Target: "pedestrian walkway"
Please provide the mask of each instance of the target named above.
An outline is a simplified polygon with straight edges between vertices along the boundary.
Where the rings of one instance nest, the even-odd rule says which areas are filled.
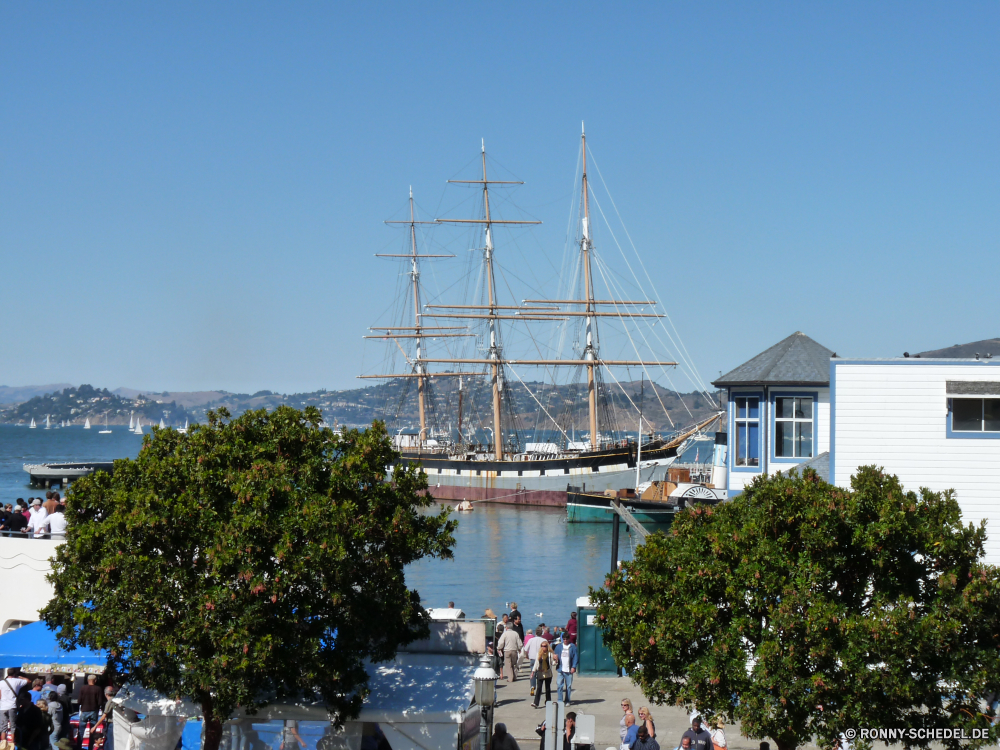
[[[675,750],[684,731],[690,727],[689,713],[680,707],[654,705],[644,698],[641,692],[629,678],[588,676],[577,675],[573,683],[572,701],[568,710],[594,715],[596,720],[596,750],[619,747],[619,724],[622,714],[620,703],[623,698],[630,698],[636,711],[642,706],[649,706],[653,717],[661,750]],[[531,670],[522,670],[525,679],[512,683],[498,680],[497,703],[494,722],[504,722],[509,732],[517,741],[522,750],[536,750],[540,739],[534,730],[544,719],[545,711],[532,708],[528,676]],[[730,750],[757,750],[760,742],[742,737],[737,726],[726,726],[726,733]],[[811,750],[815,745],[802,745],[800,750]],[[553,688],[553,701],[557,698]]]

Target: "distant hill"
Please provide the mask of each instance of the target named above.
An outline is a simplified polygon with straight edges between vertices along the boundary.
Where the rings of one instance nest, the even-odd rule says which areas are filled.
[[[989,354],[1000,358],[1000,338],[991,338],[964,344],[957,344],[941,349],[922,352],[917,355],[922,358],[974,358],[978,353],[982,358]]]
[[[184,407],[195,407],[218,401],[231,394],[225,391],[175,392],[164,391],[159,393],[150,391],[142,391],[129,388],[121,387],[110,391],[116,395],[131,399],[135,399],[141,396],[159,403],[166,403],[173,402]]]
[[[141,396],[134,399],[128,399],[112,393],[106,389],[98,389],[86,384],[78,387],[68,387],[56,392],[35,396],[21,403],[9,407],[0,412],[0,421],[10,423],[28,423],[33,419],[37,422],[44,421],[48,417],[55,422],[69,421],[73,424],[83,424],[88,418],[93,423],[100,423],[107,417],[109,424],[128,424],[133,416],[142,418],[146,424],[164,419],[166,424],[181,425],[190,417],[184,408],[172,402],[166,404]]]
[[[49,393],[56,392],[71,386],[70,384],[63,384],[37,385],[16,387],[4,386],[0,386],[0,405],[5,404],[14,404],[26,401],[34,397]]]
[[[234,417],[250,409],[273,409],[282,404],[301,409],[311,405],[319,409],[327,423],[361,427],[377,419],[385,420],[393,431],[419,427],[415,381],[400,379],[341,392],[324,390],[287,395],[265,390],[250,394],[220,391],[152,393],[118,387],[114,392],[85,385],[35,396],[24,402],[0,410],[0,422],[13,423],[44,420],[47,415],[54,421],[70,420],[78,425],[88,418],[94,423],[102,422],[106,413],[111,424],[128,424],[132,416],[141,416],[146,424],[163,421],[169,426],[206,421],[206,411],[225,407]],[[504,402],[505,415],[514,415],[524,429],[552,429],[551,414],[565,431],[587,431],[586,390],[583,384],[558,385],[530,382],[512,385],[510,403]],[[644,421],[654,429],[666,432],[710,416],[715,407],[702,393],[681,394],[646,382],[643,395]],[[433,378],[427,386],[427,419],[432,429],[449,430],[458,426],[458,377]],[[635,429],[636,415],[630,403],[640,403],[638,381],[606,385],[609,406],[600,413],[602,428]],[[490,383],[483,378],[472,374],[463,380],[463,425],[490,425],[492,418]]]

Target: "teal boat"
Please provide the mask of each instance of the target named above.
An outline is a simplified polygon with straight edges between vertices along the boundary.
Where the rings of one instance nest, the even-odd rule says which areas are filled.
[[[588,493],[571,489],[567,494],[567,523],[611,523],[615,513],[611,506],[612,499],[617,499],[633,516],[637,521],[645,526],[655,526],[662,529],[670,524],[679,508],[670,502],[641,500],[634,497],[614,498],[601,494]]]

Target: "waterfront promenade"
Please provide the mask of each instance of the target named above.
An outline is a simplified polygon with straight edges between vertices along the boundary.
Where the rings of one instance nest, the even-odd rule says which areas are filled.
[[[629,677],[577,676],[574,681],[571,706],[567,710],[595,716],[596,724],[595,750],[619,747],[619,724],[622,714],[620,703],[623,698],[630,698],[636,711],[642,706],[648,706],[653,717],[661,750],[675,750],[684,731],[690,727],[688,712],[683,707],[654,705],[645,698]],[[531,707],[529,679],[519,680],[515,684],[498,680],[497,703],[494,722],[504,722],[522,750],[537,750],[540,739],[534,729],[544,720],[545,712]],[[725,727],[729,750],[758,750],[760,742],[741,736],[738,725]],[[816,745],[801,745],[801,750],[816,750]],[[771,742],[772,749],[777,746]]]

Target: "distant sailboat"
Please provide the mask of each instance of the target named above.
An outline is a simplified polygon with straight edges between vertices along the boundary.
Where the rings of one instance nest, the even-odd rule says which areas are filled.
[[[165,425],[163,420],[161,416],[161,418],[159,424],[159,429],[165,429]]]
[[[129,431],[134,431],[135,425],[134,426],[134,421],[132,413],[130,413],[130,416]]]
[[[85,419],[84,429],[91,429],[91,425],[89,421],[89,417]]]
[[[185,423],[185,424],[183,428],[178,429],[178,432],[182,434],[187,434],[188,430],[188,421],[186,418]]]
[[[109,434],[112,432],[108,426],[107,413],[105,415],[105,429],[99,431],[99,434]]]
[[[46,430],[51,428],[49,415],[47,415],[46,418],[46,424],[45,428]]]
[[[141,422],[141,418],[137,419],[136,424],[134,430],[135,434],[142,435],[143,433]]]
[[[29,427],[31,429],[36,429],[36,424],[34,418],[32,418]]]

